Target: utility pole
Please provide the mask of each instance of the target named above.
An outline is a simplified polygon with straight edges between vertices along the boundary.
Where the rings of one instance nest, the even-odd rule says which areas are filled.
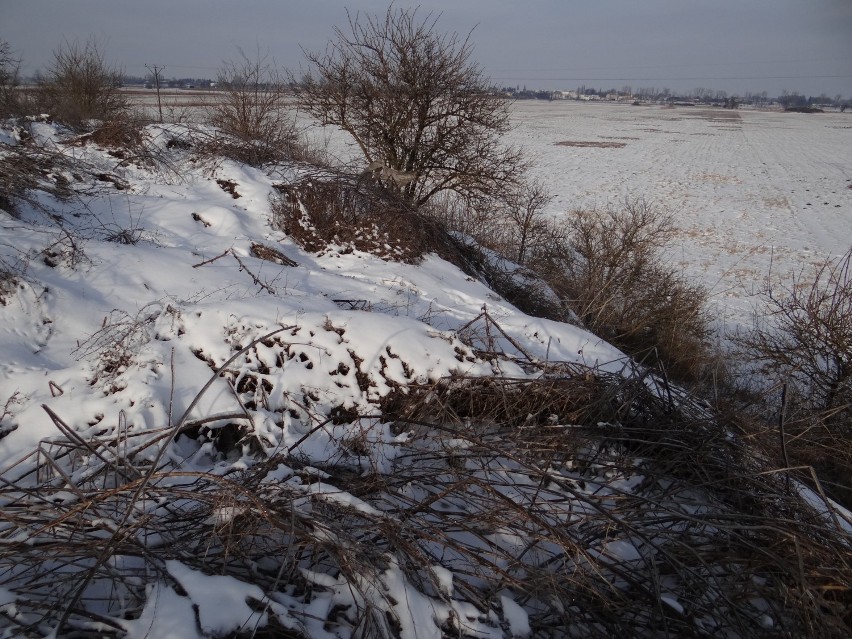
[[[156,86],[158,105],[159,115],[159,119],[160,123],[163,123],[163,118],[161,102],[160,95],[160,74],[165,68],[163,65],[162,67],[155,65],[148,65],[144,65],[151,71],[154,76]]]

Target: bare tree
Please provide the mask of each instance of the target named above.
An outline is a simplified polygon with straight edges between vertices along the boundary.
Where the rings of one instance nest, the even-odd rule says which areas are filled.
[[[77,42],[66,43],[54,52],[54,59],[40,88],[39,95],[42,107],[63,123],[74,128],[83,128],[88,120],[116,120],[126,116],[128,109],[127,101],[120,91],[121,78],[122,74],[120,70],[107,64],[100,46],[96,40],[90,38],[83,46]]]
[[[220,147],[224,147],[225,154],[252,165],[260,165],[277,161],[290,155],[296,140],[294,124],[286,109],[286,84],[267,55],[258,50],[254,58],[250,58],[239,49],[239,59],[225,63],[218,73],[218,82],[223,91],[222,98],[209,107],[209,116],[212,124],[231,139],[218,141]]]
[[[377,161],[392,171],[414,177],[405,184],[388,183],[408,201],[420,206],[438,193],[451,191],[468,200],[494,197],[513,187],[523,168],[522,154],[501,144],[498,137],[510,127],[507,106],[501,98],[489,92],[481,67],[472,61],[473,46],[468,37],[437,32],[437,17],[430,13],[421,19],[416,10],[389,8],[384,17],[349,16],[348,32],[335,28],[335,37],[323,53],[305,52],[311,69],[296,87],[299,107],[326,125],[334,125],[351,135],[360,149],[368,166]]]

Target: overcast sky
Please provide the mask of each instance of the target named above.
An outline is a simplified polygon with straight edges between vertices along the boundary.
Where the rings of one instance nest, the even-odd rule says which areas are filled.
[[[395,7],[421,6],[421,12],[440,12],[439,29],[464,33],[474,29],[475,57],[496,84],[534,88],[572,89],[582,84],[595,88],[666,87],[679,92],[703,86],[735,93],[768,91],[773,96],[786,89],[812,95],[823,93],[852,97],[852,0],[422,0],[418,2],[396,1]],[[310,50],[323,50],[335,25],[345,25],[347,6],[351,12],[384,13],[388,2],[376,0],[0,0],[0,40],[8,41],[28,72],[48,67],[52,51],[64,41],[83,41],[94,35],[102,44],[108,59],[132,75],[145,75],[145,64],[166,65],[165,77],[214,77],[222,61],[234,58],[238,46],[248,51],[267,49],[280,66],[296,70],[303,61],[300,45]]]

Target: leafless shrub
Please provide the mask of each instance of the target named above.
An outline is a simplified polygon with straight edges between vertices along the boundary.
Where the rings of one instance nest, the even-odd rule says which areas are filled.
[[[552,226],[547,223],[543,216],[543,211],[552,198],[545,184],[537,180],[522,182],[516,191],[509,194],[501,215],[510,222],[510,233],[508,241],[509,245],[514,251],[506,253],[520,264],[527,264],[531,255],[535,255],[543,249],[542,243],[546,241],[551,233]]]
[[[660,252],[673,232],[672,216],[641,199],[628,199],[619,207],[575,211],[567,217],[564,229],[557,227],[549,237],[545,233],[533,263],[587,327],[647,363],[661,365],[675,378],[692,381],[700,376],[702,363],[706,361],[709,331],[705,308],[706,291],[663,263]]]
[[[785,430],[792,463],[814,465],[847,504],[852,502],[852,454],[848,453],[852,427],[852,274],[850,268],[852,253],[851,249],[837,260],[826,260],[809,273],[793,274],[786,283],[774,283],[770,275],[762,292],[767,308],[755,329],[741,339],[746,357],[759,364],[764,375],[771,380],[778,380],[788,385]]]
[[[56,227],[56,231],[49,244],[40,251],[41,258],[44,264],[53,268],[60,267],[74,268],[91,263],[85,251],[85,238],[75,230],[64,225],[60,222]]]
[[[99,221],[96,230],[97,234],[102,237],[104,241],[127,245],[136,245],[142,242],[149,242],[153,241],[153,235],[142,226],[140,220],[140,216],[135,217],[131,215],[129,221],[125,223],[119,224],[115,222],[105,222]]]
[[[0,141],[0,172],[4,178],[0,182],[0,208],[12,215],[16,215],[19,206],[25,204],[37,209],[41,208],[37,195],[39,191],[47,193],[62,200],[72,195],[68,177],[78,168],[56,148],[34,143],[30,140],[28,121],[24,120],[16,129],[21,140],[16,144],[8,144]]]
[[[428,210],[431,215],[438,219],[450,230],[471,236],[478,243],[521,265],[528,265],[533,261],[533,256],[551,243],[555,228],[544,215],[544,209],[552,198],[545,184],[538,180],[519,180],[515,187],[501,196],[485,202],[471,203],[452,196],[445,196],[430,203]]]
[[[812,410],[834,416],[838,425],[848,424],[852,408],[852,274],[850,268],[852,253],[851,248],[839,260],[826,260],[807,275],[803,271],[790,277],[788,282],[778,285],[768,279],[763,294],[767,307],[764,319],[765,323],[745,339],[749,354],[764,365],[773,377],[785,379],[795,385],[801,400]]]
[[[115,309],[104,318],[102,326],[78,346],[74,352],[82,359],[89,359],[93,364],[93,374],[89,382],[92,385],[100,384],[108,394],[122,389],[116,379],[133,364],[140,348],[151,339],[150,332],[155,323],[164,312],[176,317],[179,311],[169,305],[164,308],[162,304],[155,302],[144,306],[133,316],[124,311]]]
[[[437,32],[437,17],[428,13],[422,20],[416,10],[390,7],[384,16],[349,15],[348,30],[335,29],[335,36],[324,53],[306,52],[311,71],[294,85],[299,107],[325,125],[335,125],[350,135],[360,148],[367,166],[376,163],[413,179],[395,188],[406,201],[418,207],[438,194],[449,191],[469,200],[494,197],[514,185],[525,164],[519,151],[502,146],[498,137],[510,127],[506,102],[490,92],[480,67],[472,61],[473,46],[469,39]]]
[[[142,152],[141,146],[143,141],[142,129],[143,121],[133,117],[128,113],[123,113],[121,118],[106,121],[90,132],[79,136],[70,141],[69,144],[81,145],[91,142],[100,146],[105,147],[109,150],[109,154],[122,160]]]
[[[49,113],[61,122],[75,129],[86,128],[92,119],[105,122],[122,120],[128,112],[127,100],[120,91],[121,81],[121,71],[107,64],[100,44],[90,38],[84,45],[77,42],[66,43],[54,52],[53,60],[39,89],[37,96],[42,110]]]
[[[553,247],[557,227],[549,222],[543,215],[543,208],[551,198],[545,186],[537,181],[521,181],[512,192],[501,198],[475,204],[450,194],[441,194],[419,209],[422,214],[430,218],[452,238],[456,250],[446,252],[443,256],[469,275],[475,276],[522,311],[531,315],[558,320],[572,319],[571,314],[559,300],[543,272],[537,270],[533,256],[544,250],[558,252]]]
[[[443,193],[435,196],[428,202],[420,208],[423,213],[434,219],[448,231],[470,236],[483,245],[497,250],[503,240],[504,234],[501,230],[506,226],[500,220],[496,212],[496,206],[473,206],[451,193]]]
[[[23,403],[23,397],[19,391],[14,391],[6,400],[0,412],[0,440],[18,428],[18,424],[13,421],[13,406]],[[0,293],[2,293],[3,284],[2,275],[2,271],[0,271]],[[2,303],[2,295],[0,295],[0,303]]]
[[[218,83],[221,90],[220,98],[207,107],[209,120],[219,131],[219,135],[209,142],[211,150],[249,165],[258,166],[277,162],[296,155],[297,136],[293,119],[289,113],[286,102],[286,84],[279,74],[273,61],[259,51],[253,59],[239,49],[239,59],[225,63],[219,73]]]
[[[505,258],[499,253],[487,247],[496,245],[504,248],[507,246],[496,241],[491,231],[477,232],[475,237],[464,235],[453,235],[458,251],[447,258],[468,274],[474,276],[486,284],[489,288],[525,313],[537,317],[542,317],[559,321],[572,319],[556,293],[547,280],[534,270]],[[484,234],[486,244],[481,244],[480,239]]]
[[[663,367],[670,376],[681,381],[701,382],[705,376],[720,375],[719,360],[709,340],[711,332],[706,311],[707,292],[664,263],[661,253],[674,231],[672,216],[642,199],[626,199],[622,205],[571,212],[563,218],[547,218],[542,211],[549,199],[545,186],[535,182],[524,184],[502,203],[484,211],[459,201],[446,200],[442,207],[432,203],[426,210],[448,229],[470,235],[475,242],[463,242],[465,260],[456,263],[479,276],[503,296],[529,314],[579,322],[648,365]],[[507,269],[499,255],[519,260],[526,268]],[[489,258],[488,248],[497,254]],[[553,293],[562,301],[554,303]]]

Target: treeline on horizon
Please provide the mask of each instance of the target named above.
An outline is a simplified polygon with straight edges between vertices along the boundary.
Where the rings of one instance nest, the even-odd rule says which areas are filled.
[[[526,85],[506,86],[495,85],[492,90],[515,99],[536,99],[541,100],[568,99],[580,100],[585,99],[618,100],[633,99],[643,101],[666,102],[690,102],[730,106],[732,99],[737,104],[764,106],[777,104],[785,108],[808,107],[832,107],[844,110],[852,106],[852,97],[846,97],[838,93],[832,97],[823,92],[818,95],[809,95],[796,91],[784,90],[780,95],[770,96],[767,91],[747,91],[740,93],[703,87],[682,91],[674,91],[667,87],[639,87],[635,89],[628,85],[621,88],[595,88],[582,85],[574,89],[528,89]],[[160,78],[160,88],[201,89],[214,89],[221,88],[220,80],[207,77],[178,77]],[[121,80],[123,86],[156,89],[154,76],[122,75]],[[37,74],[20,80],[22,85],[38,85],[41,81],[41,75]]]

